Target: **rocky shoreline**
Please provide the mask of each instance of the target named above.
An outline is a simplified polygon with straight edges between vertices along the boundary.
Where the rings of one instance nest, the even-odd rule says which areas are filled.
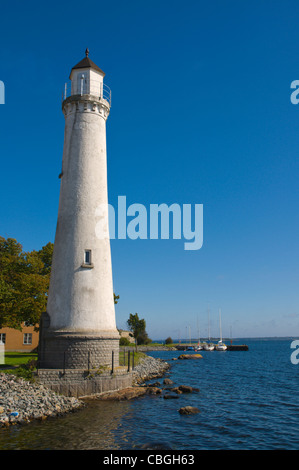
[[[186,385],[174,386],[174,382],[169,378],[164,378],[162,385],[159,381],[145,383],[154,379],[163,377],[170,367],[168,363],[159,359],[155,359],[151,357],[145,357],[138,365],[134,371],[135,382],[132,386],[122,390],[106,392],[95,396],[92,398],[107,401],[124,401],[129,400],[146,395],[158,395],[164,399],[178,399],[181,394],[198,393],[199,389]],[[191,406],[185,406],[178,409],[178,412],[183,415],[195,414],[201,412],[198,408]],[[199,354],[197,358],[201,357]]]
[[[157,359],[150,356],[145,356],[147,357],[141,359],[139,363],[135,368],[133,372],[134,380],[135,384],[140,384],[148,380],[161,377],[169,370],[170,366],[169,364],[161,359],[157,358]]]
[[[44,420],[49,417],[60,416],[66,413],[78,410],[86,405],[85,400],[60,395],[39,384],[33,383],[17,377],[11,374],[0,373],[0,428],[4,426],[8,426],[12,424],[21,424],[28,423],[36,419]],[[144,387],[139,386],[147,380],[163,376],[170,366],[164,361],[148,356],[140,360],[140,362],[133,371],[134,382],[134,386],[124,390],[115,392],[116,395],[110,399],[119,400],[121,396],[123,399],[130,399],[142,395],[146,392]],[[113,394],[114,392],[106,392],[108,393]]]
[[[159,382],[145,384],[150,380],[163,377],[170,368],[169,364],[163,360],[154,358],[150,356],[146,356],[140,360],[139,364],[134,368],[133,375],[133,386],[125,389],[103,393],[92,397],[86,397],[82,399],[60,395],[39,384],[33,383],[17,377],[11,374],[0,373],[0,428],[14,424],[22,424],[30,422],[37,419],[44,420],[49,417],[62,416],[63,414],[75,411],[85,406],[89,399],[112,400],[119,401],[128,400],[145,395],[161,394],[164,399],[178,398],[179,394],[195,392],[198,391],[187,386],[171,387],[172,382],[169,378],[165,378],[163,382],[164,386],[162,389]]]
[[[43,386],[35,384],[10,374],[0,373],[0,427],[7,426],[14,424],[24,424],[36,419],[44,420],[48,417],[59,416],[65,413],[74,411],[84,406],[84,402],[78,399],[71,397],[66,397],[55,393]]]

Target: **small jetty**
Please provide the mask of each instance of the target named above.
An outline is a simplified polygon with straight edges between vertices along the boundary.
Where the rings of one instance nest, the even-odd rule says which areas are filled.
[[[244,345],[227,345],[227,351],[248,351],[248,345],[242,344]]]

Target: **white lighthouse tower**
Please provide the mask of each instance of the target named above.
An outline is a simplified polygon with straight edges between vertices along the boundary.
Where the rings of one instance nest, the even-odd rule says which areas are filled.
[[[59,206],[47,310],[42,320],[40,340],[40,360],[43,368],[86,368],[87,364],[94,367],[111,364],[112,354],[114,358],[114,365],[118,365],[119,335],[116,327],[114,303],[110,246],[109,236],[101,237],[96,230],[98,208],[107,207],[107,211],[101,211],[102,216],[101,225],[109,235],[108,220],[107,170],[106,139],[106,121],[110,112],[111,98],[110,90],[103,82],[105,74],[99,67],[90,60],[88,48],[85,58],[72,68],[70,76],[70,88],[65,87],[62,108],[65,118],[65,130]]]

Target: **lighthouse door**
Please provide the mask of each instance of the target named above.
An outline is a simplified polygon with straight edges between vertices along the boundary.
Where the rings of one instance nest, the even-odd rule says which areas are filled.
[[[83,74],[79,74],[78,77],[78,85],[77,83],[78,90],[80,95],[87,94],[87,79],[85,75]]]

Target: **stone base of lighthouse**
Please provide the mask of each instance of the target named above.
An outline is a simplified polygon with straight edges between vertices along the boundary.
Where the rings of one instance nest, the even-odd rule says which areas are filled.
[[[51,330],[48,313],[44,313],[41,320],[40,329],[37,378],[38,382],[58,393],[78,397],[99,394],[103,392],[123,389],[132,385],[133,375],[131,368],[127,366],[123,367],[119,366],[119,331],[90,332],[87,334],[83,332],[57,331]]]
[[[119,366],[119,334],[117,330],[113,331],[92,332],[69,331],[61,330],[55,331],[50,328],[48,315],[44,312],[40,326],[39,349],[38,359],[40,368],[55,369],[84,369],[88,370],[101,368],[102,370],[107,369],[112,369]]]

